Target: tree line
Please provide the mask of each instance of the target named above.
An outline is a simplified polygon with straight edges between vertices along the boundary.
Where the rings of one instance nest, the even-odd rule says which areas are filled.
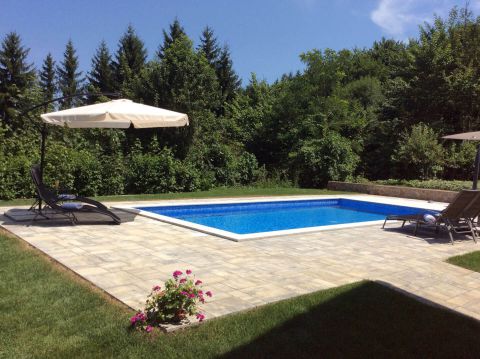
[[[163,33],[163,41],[150,59],[144,44],[131,25],[121,37],[113,54],[104,41],[100,42],[86,74],[81,73],[73,41],[67,43],[62,59],[56,60],[49,53],[38,70],[28,60],[28,50],[16,32],[5,34],[0,50],[0,198],[31,196],[32,192],[28,171],[31,164],[39,161],[39,112],[57,109],[54,105],[25,115],[25,109],[49,99],[79,93],[116,92],[134,101],[188,113],[191,125],[180,129],[117,130],[99,129],[76,130],[50,127],[47,155],[46,181],[60,180],[64,185],[85,195],[193,191],[217,186],[248,185],[270,181],[294,184],[307,187],[324,187],[328,180],[343,180],[358,177],[372,179],[403,178],[410,179],[421,178],[468,179],[475,152],[475,144],[441,141],[441,135],[479,129],[480,112],[480,20],[466,8],[453,8],[447,18],[436,17],[432,23],[420,26],[418,37],[405,42],[386,39],[374,42],[370,48],[335,50],[312,50],[299,55],[306,68],[302,71],[286,74],[271,84],[252,75],[247,85],[241,86],[227,45],[221,46],[213,30],[206,26],[196,47],[177,18]],[[103,96],[91,95],[65,99],[57,107],[61,109],[107,100]]]

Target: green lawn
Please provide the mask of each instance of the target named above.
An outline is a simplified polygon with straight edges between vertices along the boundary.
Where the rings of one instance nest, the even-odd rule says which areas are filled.
[[[447,262],[456,265],[473,271],[480,272],[480,251],[477,251],[469,253],[463,255],[455,256],[448,259]]]
[[[0,358],[150,358],[202,358],[213,357],[232,358],[373,357],[477,357],[480,350],[480,323],[444,310],[428,306],[373,282],[362,282],[295,298],[211,321],[174,334],[160,334],[155,337],[129,331],[127,323],[131,312],[104,295],[13,237],[0,234]]]
[[[335,194],[348,193],[346,192],[331,191],[324,189],[310,189],[290,187],[220,187],[207,191],[172,193],[148,194],[123,195],[105,196],[94,197],[101,201],[127,201],[173,199],[204,198],[219,197],[254,196],[287,195],[312,195]],[[0,206],[24,205],[28,205],[32,203],[34,199],[17,199],[13,200],[5,201],[0,200]]]

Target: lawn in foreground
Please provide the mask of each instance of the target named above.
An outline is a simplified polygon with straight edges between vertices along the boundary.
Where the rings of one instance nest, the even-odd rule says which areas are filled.
[[[0,357],[11,358],[33,357],[84,358],[126,357],[191,358],[217,357],[230,358],[283,357],[287,358],[347,356],[364,357],[477,357],[480,350],[480,322],[436,308],[428,306],[373,282],[362,282],[319,292],[261,307],[254,310],[209,321],[200,326],[172,334],[160,334],[155,337],[129,331],[127,327],[128,318],[132,313],[76,277],[28,247],[16,238],[0,235],[0,339]]]
[[[251,196],[270,196],[293,195],[327,195],[344,194],[349,192],[332,191],[324,189],[311,189],[291,187],[218,187],[208,191],[188,192],[170,193],[148,194],[119,195],[105,196],[100,196],[94,197],[98,200],[107,202],[122,201],[162,200],[177,199],[184,199],[226,197]],[[0,207],[4,206],[21,205],[29,205],[33,203],[33,199],[16,199],[12,200],[0,200]]]
[[[447,260],[448,263],[456,265],[473,271],[480,272],[480,251],[475,251],[466,254],[457,256],[451,257]]]

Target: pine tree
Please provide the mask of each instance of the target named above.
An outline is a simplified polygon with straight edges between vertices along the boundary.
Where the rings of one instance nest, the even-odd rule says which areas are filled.
[[[52,56],[49,52],[43,63],[41,72],[39,74],[40,81],[39,82],[43,95],[45,102],[53,99],[55,95],[57,89],[55,79],[56,81],[55,70],[55,62]]]
[[[169,25],[169,34],[163,29],[163,36],[164,38],[163,43],[158,50],[157,54],[160,59],[164,59],[165,52],[175,41],[183,36],[186,36],[184,29],[177,18],[175,18],[173,23]]]
[[[126,82],[130,81],[132,76],[139,73],[145,65],[147,56],[147,51],[145,48],[144,42],[137,36],[132,25],[129,25],[125,33],[120,40],[114,64],[115,74],[116,88],[120,88]]]
[[[91,70],[87,76],[90,85],[98,92],[112,92],[115,90],[114,85],[114,73],[112,59],[109,50],[105,41],[102,41],[97,49],[96,53],[92,59],[91,66]]]
[[[0,117],[7,125],[12,125],[13,118],[19,110],[19,102],[27,90],[32,86],[35,79],[35,72],[32,64],[27,63],[27,57],[30,50],[22,46],[20,36],[14,32],[7,34],[2,42],[0,52]]]
[[[62,97],[73,95],[81,91],[83,79],[81,78],[82,72],[77,70],[79,66],[77,54],[72,42],[70,39],[66,45],[66,49],[64,53],[64,59],[57,68],[59,87]],[[78,105],[82,100],[78,98],[68,98],[61,101],[61,109],[70,108]]]
[[[219,59],[220,52],[220,48],[218,44],[217,39],[214,35],[213,31],[208,25],[203,31],[200,40],[200,44],[198,50],[203,53],[205,57],[211,66],[215,67],[215,66]]]
[[[233,69],[233,64],[229,50],[228,45],[224,45],[220,53],[219,58],[216,64],[216,72],[222,95],[223,100],[227,102],[231,102],[235,98],[237,90],[239,89],[241,82],[238,76]]]

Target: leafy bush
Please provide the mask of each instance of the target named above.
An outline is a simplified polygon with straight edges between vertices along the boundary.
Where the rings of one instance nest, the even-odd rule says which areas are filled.
[[[349,140],[334,132],[330,132],[325,134],[322,139],[309,140],[304,142],[298,153],[294,154],[298,177],[299,185],[306,187],[324,187],[329,180],[343,180],[352,175],[359,161],[359,157],[353,151]]]
[[[444,161],[444,150],[442,146],[438,141],[438,134],[431,128],[423,123],[419,123],[411,128],[411,132],[402,132],[398,147],[395,152],[392,159],[400,165],[401,169],[400,173],[403,177],[410,178],[420,177],[423,179],[428,179],[435,175],[442,170],[442,166]]]

